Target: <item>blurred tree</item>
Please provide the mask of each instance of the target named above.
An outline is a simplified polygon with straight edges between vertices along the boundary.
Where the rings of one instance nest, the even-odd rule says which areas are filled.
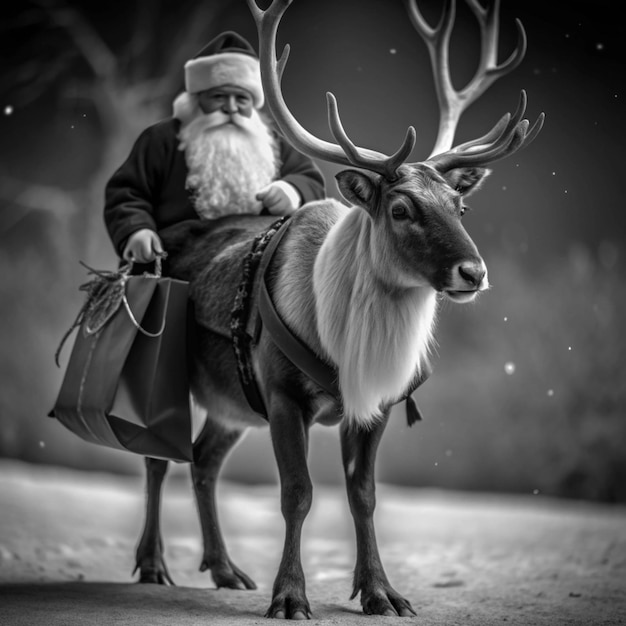
[[[8,17],[2,20],[3,59],[7,70],[3,71],[2,96],[16,108],[26,106],[37,100],[54,98],[63,102],[80,100],[94,112],[100,127],[99,164],[81,187],[68,193],[56,188],[52,190],[39,189],[38,196],[44,200],[49,192],[55,197],[62,193],[74,216],[77,239],[74,243],[78,256],[103,246],[100,230],[102,192],[107,179],[127,155],[132,144],[143,128],[167,114],[172,98],[182,87],[182,66],[206,41],[206,37],[231,1],[183,2],[140,0],[126,4],[87,3],[76,0],[31,0],[27,3],[18,2],[9,7]],[[16,191],[37,181],[12,181],[5,189]],[[33,202],[23,203],[25,212],[34,209]]]
[[[183,87],[183,64],[219,31],[220,19],[233,0],[211,0],[203,2],[138,0],[122,3],[70,0],[15,0],[2,3],[0,25],[0,90],[6,122],[3,128],[0,173],[0,262],[5,269],[0,280],[0,369],[4,390],[0,398],[0,454],[34,460],[45,457],[44,443],[64,438],[57,424],[45,418],[60,384],[61,371],[53,367],[54,348],[76,314],[82,298],[77,288],[86,277],[77,260],[84,260],[97,267],[112,268],[117,262],[102,221],[103,189],[108,178],[128,154],[132,144],[144,127],[169,114],[172,100]],[[78,158],[68,155],[77,140],[68,123],[61,133],[53,131],[64,109],[89,111],[87,134],[81,134]],[[82,455],[83,460],[99,452],[78,446],[78,453],[61,444],[56,458],[46,460],[72,463],[72,455]],[[27,153],[26,168],[15,165]],[[80,169],[82,177],[68,171]],[[91,160],[81,171],[81,163]]]

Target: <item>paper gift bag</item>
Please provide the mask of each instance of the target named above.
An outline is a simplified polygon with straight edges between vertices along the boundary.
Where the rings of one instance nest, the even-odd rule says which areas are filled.
[[[50,414],[77,435],[87,441],[151,457],[177,461],[192,461],[192,454],[188,370],[188,327],[192,321],[187,282],[156,276],[125,276],[122,286],[123,296],[116,310],[100,328],[94,331],[89,319],[83,319],[78,332],[56,403]]]

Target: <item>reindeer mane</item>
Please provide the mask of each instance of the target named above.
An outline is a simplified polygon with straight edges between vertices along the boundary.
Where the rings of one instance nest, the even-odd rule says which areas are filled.
[[[399,399],[426,363],[432,338],[436,311],[436,292],[430,287],[412,287],[390,286],[388,281],[380,281],[381,269],[373,267],[370,242],[372,223],[365,211],[353,207],[332,227],[320,249],[314,265],[313,288],[315,298],[318,333],[322,347],[327,356],[337,367],[345,414],[349,421],[362,425],[370,424],[379,417],[384,406]],[[393,268],[389,268],[388,274],[393,274]]]

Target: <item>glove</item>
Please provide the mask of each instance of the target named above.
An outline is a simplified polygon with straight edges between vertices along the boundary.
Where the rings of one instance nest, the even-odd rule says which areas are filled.
[[[154,261],[157,255],[163,254],[163,249],[161,241],[157,234],[153,230],[144,228],[133,233],[128,239],[123,251],[123,257],[126,261],[141,263],[148,263]]]
[[[282,181],[274,181],[257,193],[256,199],[262,202],[263,206],[273,215],[290,215],[300,206],[301,202],[300,194],[292,184]]]

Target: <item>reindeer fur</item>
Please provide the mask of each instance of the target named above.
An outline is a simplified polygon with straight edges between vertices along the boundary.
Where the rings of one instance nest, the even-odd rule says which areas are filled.
[[[405,392],[416,375],[420,374],[426,359],[434,324],[436,305],[436,292],[429,286],[408,288],[393,282],[394,268],[386,266],[386,281],[381,275],[381,267],[375,265],[372,253],[372,217],[362,209],[355,208],[344,213],[330,231],[318,253],[314,269],[313,285],[316,303],[317,329],[325,352],[337,367],[345,417],[351,422],[364,427],[380,416],[382,407],[399,399]]]

